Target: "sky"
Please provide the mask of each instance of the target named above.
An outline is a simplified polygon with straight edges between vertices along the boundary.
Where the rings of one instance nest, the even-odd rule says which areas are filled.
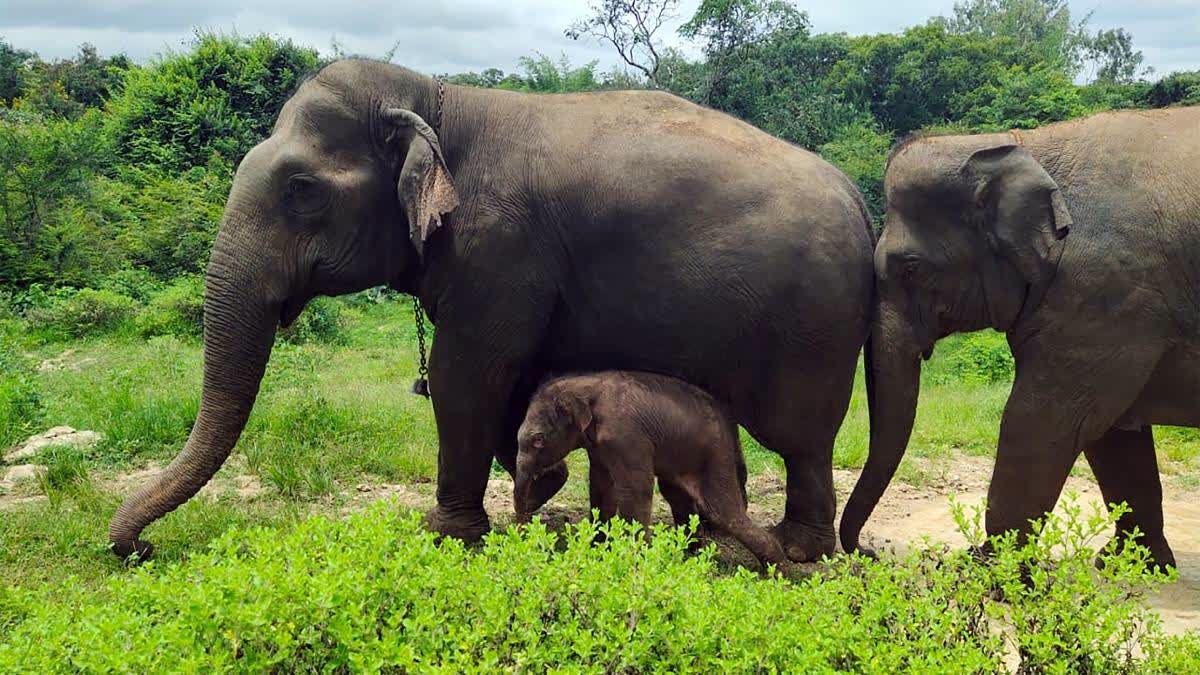
[[[509,72],[517,69],[518,58],[539,51],[555,58],[564,53],[575,65],[598,59],[604,71],[618,62],[612,49],[591,41],[573,41],[565,37],[562,29],[586,13],[588,0],[0,0],[0,35],[15,46],[36,51],[44,58],[70,57],[82,42],[92,42],[103,55],[123,52],[139,62],[184,46],[195,28],[250,35],[264,32],[286,37],[329,53],[334,40],[349,54],[381,55],[396,45],[393,61],[429,73],[454,73],[496,67]],[[1144,51],[1145,63],[1161,75],[1176,70],[1200,70],[1200,0],[1073,0],[1070,5],[1076,18],[1092,11],[1092,28],[1124,27],[1134,35],[1135,47]],[[932,16],[951,13],[954,0],[797,0],[795,4],[810,15],[814,32],[880,33],[901,31]],[[681,0],[676,26],[690,16],[700,0]],[[670,29],[666,33],[667,43],[679,40]]]

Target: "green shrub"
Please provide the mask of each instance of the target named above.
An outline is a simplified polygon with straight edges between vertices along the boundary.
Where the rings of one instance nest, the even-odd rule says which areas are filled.
[[[185,52],[167,54],[159,62],[127,72],[123,92],[109,103],[109,130],[124,158],[131,164],[154,166],[172,175],[208,163],[215,153],[234,166],[248,149],[269,134],[279,108],[294,89],[302,75],[318,66],[317,51],[265,35],[245,37],[198,32]]]
[[[196,275],[189,275],[181,277],[152,297],[136,318],[135,325],[138,333],[144,337],[164,335],[172,335],[183,338],[202,336],[203,330],[204,278]]]
[[[886,162],[893,138],[873,124],[858,123],[839,130],[833,140],[820,148],[821,155],[848,175],[856,184],[867,203],[871,218],[882,220],[885,211],[883,181]]]
[[[991,384],[1012,381],[1015,369],[1013,358],[1005,334],[987,330],[965,335],[960,339],[947,356],[948,366],[939,379],[946,381],[957,381],[975,384]]]
[[[85,288],[77,291],[57,294],[44,305],[32,307],[25,313],[32,329],[46,340],[59,340],[85,337],[117,332],[126,328],[137,312],[137,304],[133,299],[112,291]]]
[[[151,564],[112,579],[100,590],[69,580],[56,580],[54,602],[38,599],[45,591],[0,596],[0,671],[468,672],[563,670],[573,672],[1003,672],[1005,651],[1022,654],[1024,672],[1134,672],[1144,663],[1133,656],[1139,644],[1149,667],[1195,669],[1197,651],[1159,653],[1180,641],[1166,641],[1143,595],[1168,577],[1145,572],[1146,551],[1140,547],[1108,548],[1104,571],[1094,570],[1092,540],[1111,530],[1113,519],[1102,512],[1047,521],[1028,545],[1018,546],[1010,536],[996,541],[995,564],[981,565],[966,551],[919,550],[897,561],[842,557],[805,580],[765,579],[744,569],[722,574],[710,546],[689,557],[686,531],[665,527],[646,545],[637,526],[583,522],[556,535],[539,523],[489,535],[476,553],[454,539],[437,543],[415,514],[402,514],[392,504],[380,503],[343,521],[318,516],[283,531],[264,527],[228,531],[205,552],[181,563]],[[978,512],[971,523],[959,510],[960,523],[972,535],[980,530]],[[1004,604],[988,599],[992,588],[1005,593]],[[1014,571],[1032,569],[1028,584]]]
[[[0,340],[0,450],[20,441],[35,431],[36,427],[43,417],[43,407],[34,372],[31,366],[23,356],[16,352],[11,342]]]
[[[1016,128],[1031,129],[1043,124],[1075,118],[1088,113],[1078,88],[1065,74],[1056,69],[1042,65],[1031,67],[1014,66],[1001,73],[996,81],[964,94],[962,104],[965,111],[963,121],[984,131],[998,131]]]
[[[160,292],[164,284],[146,269],[134,267],[121,269],[107,276],[98,282],[95,287],[99,289],[112,291],[132,298],[140,303],[145,303],[154,295]]]
[[[343,344],[346,340],[345,328],[339,301],[329,297],[317,297],[312,300],[292,325],[279,331],[279,339],[287,343],[296,344],[318,343],[327,344]]]

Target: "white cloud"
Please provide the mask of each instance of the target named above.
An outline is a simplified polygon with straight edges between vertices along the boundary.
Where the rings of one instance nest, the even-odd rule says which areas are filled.
[[[349,53],[382,54],[397,45],[394,61],[428,72],[456,72],[494,67],[513,71],[519,58],[540,51],[554,57],[564,52],[576,64],[598,59],[605,69],[618,61],[607,47],[588,41],[573,41],[563,36],[563,28],[586,11],[588,0],[443,0],[437,3],[408,0],[212,0],[203,3],[185,0],[4,0],[0,34],[16,46],[32,49],[49,58],[71,56],[82,42],[93,42],[102,53],[124,52],[139,61],[184,45],[195,27],[245,34],[268,33],[284,36],[328,52],[334,37]],[[1161,73],[1182,69],[1200,69],[1200,3],[1196,0],[1078,0],[1071,5],[1077,17],[1094,10],[1091,25],[1096,28],[1124,27],[1131,31],[1148,64]],[[955,0],[849,0],[817,2],[799,1],[797,5],[809,12],[815,32],[891,33],[951,11]],[[675,26],[692,13],[700,0],[682,0]]]

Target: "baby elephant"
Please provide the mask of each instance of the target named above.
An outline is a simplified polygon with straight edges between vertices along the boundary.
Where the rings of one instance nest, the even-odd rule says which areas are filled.
[[[678,379],[642,372],[611,371],[558,377],[544,382],[533,396],[518,434],[518,451],[514,503],[519,519],[529,517],[531,486],[538,477],[565,458],[574,448],[585,447],[589,456],[591,505],[605,520],[616,515],[650,525],[654,477],[678,524],[684,524],[696,512],[713,527],[727,532],[743,543],[764,564],[786,565],[787,560],[779,541],[749,520],[744,486],[747,474],[736,427],[730,415],[709,394]]]

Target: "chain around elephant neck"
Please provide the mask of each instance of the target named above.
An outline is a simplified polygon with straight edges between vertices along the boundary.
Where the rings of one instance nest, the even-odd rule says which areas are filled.
[[[412,303],[418,346],[418,378],[413,382],[412,393],[428,398],[430,397],[427,362],[425,313],[418,293],[413,293],[412,298]],[[436,106],[433,117],[432,127],[436,136],[440,136],[443,116],[445,90],[444,83],[440,78],[434,78],[437,87]]]

